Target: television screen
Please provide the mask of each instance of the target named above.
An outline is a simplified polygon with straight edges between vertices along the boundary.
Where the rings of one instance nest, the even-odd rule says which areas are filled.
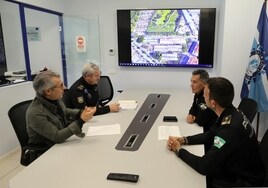
[[[121,10],[117,10],[118,52],[119,66],[139,66],[162,67],[198,67],[213,68],[214,50],[215,30],[216,12],[216,8],[181,8],[179,9],[149,9]]]

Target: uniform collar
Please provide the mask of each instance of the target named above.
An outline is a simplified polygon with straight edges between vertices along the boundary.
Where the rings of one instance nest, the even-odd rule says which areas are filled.
[[[88,84],[85,80],[83,76],[81,76],[80,81],[81,79],[81,84],[88,88],[95,87],[96,85],[97,84],[94,85]]]

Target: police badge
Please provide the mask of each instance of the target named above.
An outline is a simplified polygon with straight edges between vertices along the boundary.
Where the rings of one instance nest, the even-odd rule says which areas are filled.
[[[249,59],[250,61],[246,71],[245,80],[246,84],[248,84],[249,85],[253,78],[254,79],[258,73],[259,75],[265,67],[265,65],[264,56],[262,52],[259,48],[260,48],[260,45],[258,45],[257,49],[253,49],[250,54],[250,58]]]

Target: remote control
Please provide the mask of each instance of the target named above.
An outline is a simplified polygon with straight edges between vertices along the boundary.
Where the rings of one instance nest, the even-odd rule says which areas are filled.
[[[134,174],[118,173],[109,173],[107,177],[108,180],[113,180],[124,181],[136,183],[138,181],[139,177],[139,175]]]

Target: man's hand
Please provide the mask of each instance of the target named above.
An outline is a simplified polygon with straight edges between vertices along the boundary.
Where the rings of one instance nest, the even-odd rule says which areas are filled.
[[[183,140],[183,137],[182,139],[178,139],[182,137],[176,137],[170,136],[167,142],[167,146],[169,150],[174,151],[179,150],[177,149],[181,148],[181,144],[179,140]]]
[[[109,105],[110,111],[111,112],[118,112],[119,110],[119,105],[121,104],[117,103],[114,103]]]
[[[186,119],[187,123],[193,124],[195,120],[195,116],[191,114],[189,114]]]
[[[91,119],[92,119],[93,116],[96,111],[96,107],[89,107],[85,106],[84,110],[82,111],[81,116],[80,116],[83,121],[86,122]]]

